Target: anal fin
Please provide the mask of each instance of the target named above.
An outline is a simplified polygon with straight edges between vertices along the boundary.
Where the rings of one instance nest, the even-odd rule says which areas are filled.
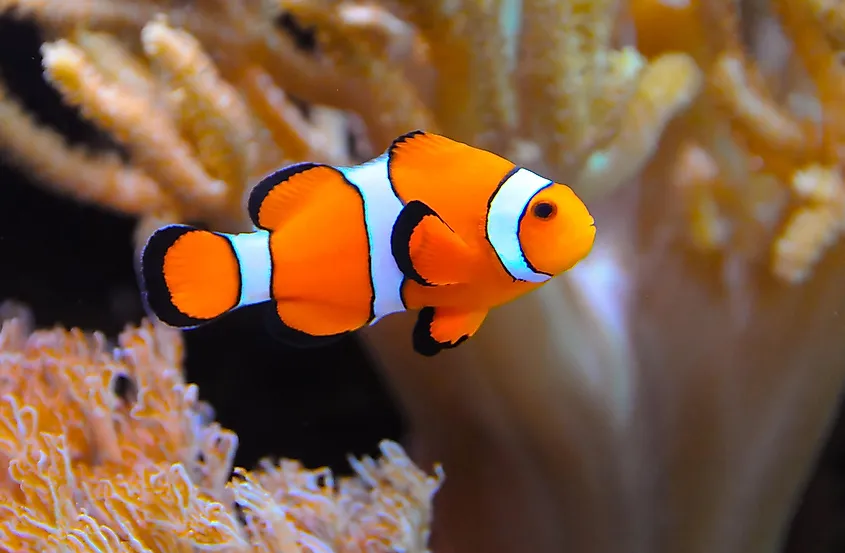
[[[456,347],[475,334],[480,327],[487,315],[487,310],[465,310],[441,307],[425,307],[419,313],[412,337],[414,351],[425,356],[433,356],[443,350]]]
[[[265,307],[265,323],[269,333],[276,339],[289,346],[300,348],[311,348],[327,346],[340,340],[351,332],[345,331],[322,335],[315,335],[296,328],[284,320],[283,315],[284,307],[275,301],[268,301]]]
[[[424,286],[448,285],[467,282],[470,278],[473,258],[473,251],[464,241],[438,214],[422,201],[414,200],[406,204],[395,222],[391,240],[392,252],[399,268],[406,277]]]

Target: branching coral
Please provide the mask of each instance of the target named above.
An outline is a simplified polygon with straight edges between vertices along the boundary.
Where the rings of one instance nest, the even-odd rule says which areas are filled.
[[[198,400],[197,387],[184,383],[181,371],[182,343],[179,333],[144,322],[140,327],[126,329],[112,348],[102,335],[58,329],[34,332],[27,328],[26,317],[20,314],[1,322],[0,345],[0,550],[11,552],[44,551],[102,552],[257,551],[295,553],[386,551],[427,551],[431,499],[443,475],[428,477],[411,463],[398,443],[382,442],[383,459],[349,459],[358,476],[336,480],[328,469],[308,470],[295,461],[264,462],[257,472],[236,468],[234,479],[229,480],[237,437],[209,419],[209,407]],[[119,381],[126,393],[117,393]]]
[[[687,206],[692,243],[705,251],[722,251],[729,263],[740,258],[745,264],[769,263],[774,274],[786,282],[799,283],[809,277],[816,262],[840,234],[845,206],[845,189],[842,182],[841,133],[842,73],[836,43],[825,38],[825,30],[835,24],[821,7],[810,2],[781,0],[759,5],[755,15],[741,20],[734,2],[693,2],[670,11],[663,20],[648,18],[654,2],[634,2],[642,36],[650,36],[670,20],[686,35],[700,37],[700,42],[684,45],[707,74],[707,92],[695,104],[685,120],[684,136],[676,160],[675,180],[681,202]],[[671,45],[650,42],[650,54],[657,55]]]
[[[386,320],[367,334],[412,422],[419,456],[443,460],[452,482],[443,490],[439,537],[444,548],[492,553],[532,550],[765,552],[776,548],[845,379],[838,314],[845,306],[841,292],[842,168],[842,7],[839,2],[810,0],[618,1],[546,0],[300,0],[173,2],[0,0],[0,8],[37,20],[45,32],[44,64],[47,77],[83,114],[109,132],[125,150],[129,161],[67,149],[55,133],[38,127],[7,92],[0,97],[0,142],[14,159],[60,190],[140,216],[139,238],[162,220],[201,219],[224,230],[245,227],[242,196],[259,174],[288,161],[307,159],[346,163],[377,153],[397,134],[421,126],[498,152],[576,187],[595,211],[600,231],[594,253],[574,271],[522,301],[493,312],[477,337],[431,363],[409,354],[407,319]],[[281,524],[266,495],[247,487],[245,511],[265,514],[263,532]],[[314,48],[301,48],[283,26],[303,27]]]
[[[841,340],[843,243],[835,243],[842,226],[839,96],[836,44],[826,24],[809,17],[811,2],[738,2],[634,2],[630,5],[641,55],[656,61],[678,52],[686,53],[701,73],[703,86],[682,115],[669,123],[655,153],[629,187],[591,203],[600,230],[594,252],[568,275],[519,302],[493,312],[475,339],[433,363],[413,356],[402,343],[411,321],[371,329],[370,336],[415,427],[418,456],[442,460],[451,477],[439,510],[452,548],[504,552],[524,550],[553,551],[565,546],[580,551],[674,551],[767,552],[781,550],[790,519],[837,406],[845,377],[845,352]],[[476,509],[478,526],[450,524],[461,512]],[[483,528],[515,525],[521,532],[486,533]],[[514,502],[526,507],[518,512],[505,508]],[[473,469],[483,462],[490,477]]]
[[[29,7],[46,18],[45,24],[65,38],[45,44],[43,53],[46,75],[70,103],[79,107],[84,115],[112,134],[128,154],[132,166],[125,166],[112,154],[93,155],[67,149],[55,133],[37,125],[4,90],[1,107],[9,116],[0,127],[0,135],[12,158],[42,176],[50,183],[79,197],[150,218],[141,233],[160,220],[202,219],[226,229],[246,228],[247,222],[243,209],[243,195],[257,178],[286,161],[305,158],[343,163],[348,153],[336,145],[345,143],[344,125],[329,111],[317,109],[308,121],[259,62],[218,68],[194,36],[167,23],[153,7],[121,10],[104,3],[94,3],[80,13],[63,2],[54,6],[17,4],[9,7],[24,11]],[[87,20],[110,30],[137,23],[137,40],[124,44],[114,35],[71,24]],[[216,21],[208,15],[177,12],[170,17],[201,25]],[[215,44],[231,56],[246,55],[249,44],[228,45],[222,36]],[[45,9],[69,10],[82,20],[66,19]],[[221,26],[202,27],[212,35]],[[140,48],[133,47],[140,38]]]
[[[148,217],[139,234],[163,220],[203,219],[225,229],[247,228],[242,197],[261,174],[288,161],[312,159],[343,163],[359,158],[345,148],[346,135],[358,127],[339,110],[350,110],[363,118],[370,147],[360,155],[372,154],[408,128],[425,127],[501,152],[573,184],[588,198],[600,197],[637,174],[652,155],[667,123],[681,110],[694,106],[684,119],[690,127],[677,157],[679,194],[687,205],[694,245],[756,260],[767,251],[759,236],[772,233],[772,271],[789,282],[802,281],[838,233],[842,203],[835,118],[818,118],[837,108],[836,10],[824,4],[780,2],[782,19],[796,44],[796,53],[818,94],[803,86],[807,79],[787,79],[797,64],[777,60],[765,70],[751,63],[740,38],[739,19],[730,1],[673,8],[650,0],[625,3],[528,1],[517,11],[507,1],[446,3],[319,1],[224,2],[170,7],[164,20],[157,3],[92,2],[83,8],[64,4],[7,0],[0,8],[37,18],[57,40],[44,44],[45,73],[68,101],[108,132],[128,151],[132,165],[125,166],[111,154],[95,156],[63,147],[61,139],[29,118],[5,90],[0,98],[5,117],[0,137],[14,160],[43,175],[46,181],[83,198]],[[275,23],[288,14],[316,31],[317,51],[305,54]],[[667,20],[698,41],[659,38]],[[305,116],[286,95],[291,93],[316,105],[316,114]],[[627,7],[633,14],[643,53],[631,45]],[[691,179],[695,162],[710,164],[708,177]],[[772,18],[761,17],[754,29],[772,25]],[[122,41],[117,33],[139,33],[136,39]],[[697,96],[706,75],[706,94]]]
[[[17,116],[0,130],[16,160],[37,172],[45,145],[59,150],[58,160],[68,157],[67,165],[44,174],[48,181],[85,198],[156,219],[203,219],[225,228],[246,228],[242,205],[243,192],[264,172],[289,160],[314,159],[341,163],[352,160],[343,136],[358,127],[334,109],[352,112],[365,122],[366,156],[385,147],[393,137],[414,128],[424,128],[496,150],[568,180],[594,196],[612,189],[635,173],[651,154],[667,121],[690,102],[700,85],[699,71],[685,54],[669,54],[650,63],[631,47],[617,49],[613,43],[615,2],[528,2],[515,12],[507,1],[450,3],[317,1],[217,2],[169,7],[167,20],[154,17],[164,7],[155,3],[91,2],[84,9],[63,4],[7,0],[0,8],[36,18],[57,40],[44,44],[45,73],[67,99],[127,149],[134,169],[116,167],[111,186],[86,186],[66,175],[65,168],[79,171],[98,163],[65,154],[60,141],[27,119],[6,93],[2,106]],[[306,55],[273,23],[290,14],[302,25],[316,30],[316,51]],[[322,116],[304,117],[286,97],[288,93],[308,101]],[[142,179],[145,194],[128,204],[121,190]],[[143,54],[112,32],[138,32]],[[23,129],[39,141],[15,141]]]

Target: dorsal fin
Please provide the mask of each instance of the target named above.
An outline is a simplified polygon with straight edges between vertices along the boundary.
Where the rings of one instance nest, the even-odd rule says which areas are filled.
[[[495,188],[501,177],[514,166],[511,162],[491,152],[435,134],[416,130],[396,138],[388,149],[388,174],[393,187],[399,197],[405,202],[434,194],[438,196],[459,194],[462,198],[480,196],[485,201]]]
[[[266,230],[275,230],[288,218],[309,201],[313,199],[315,194],[323,187],[344,178],[341,172],[329,165],[309,162],[302,162],[285,167],[266,176],[251,191],[248,203],[248,213],[255,227]]]
[[[388,148],[388,164],[405,162],[405,157],[412,156],[416,158],[418,163],[430,168],[435,167],[439,172],[443,168],[439,165],[445,163],[450,164],[460,160],[464,156],[476,150],[468,145],[445,137],[440,135],[419,130],[415,130],[397,137]]]

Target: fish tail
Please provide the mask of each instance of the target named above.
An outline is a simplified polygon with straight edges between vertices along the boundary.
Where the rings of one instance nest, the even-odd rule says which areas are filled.
[[[149,310],[164,323],[178,328],[192,328],[211,321],[241,306],[265,301],[270,298],[270,269],[268,233],[263,231],[233,235],[208,231],[185,225],[170,225],[159,229],[150,236],[141,254],[140,265],[140,276],[144,299]]]

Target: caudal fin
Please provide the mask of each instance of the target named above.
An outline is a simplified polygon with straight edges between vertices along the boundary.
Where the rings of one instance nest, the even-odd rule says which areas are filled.
[[[238,306],[241,294],[241,271],[236,252],[231,241],[224,235],[184,225],[170,225],[159,229],[149,238],[141,254],[140,275],[144,298],[150,310],[167,325],[183,328],[194,327],[210,321]]]

